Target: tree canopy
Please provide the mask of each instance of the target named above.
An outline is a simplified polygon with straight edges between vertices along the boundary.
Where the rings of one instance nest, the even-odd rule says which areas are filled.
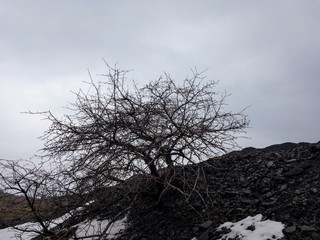
[[[247,127],[249,122],[243,112],[233,113],[225,110],[227,94],[216,90],[217,82],[208,80],[203,76],[203,72],[199,72],[195,69],[191,71],[191,75],[178,84],[168,73],[140,88],[135,84],[128,85],[125,78],[128,72],[108,65],[108,74],[102,75],[103,81],[96,81],[91,78],[89,91],[80,90],[76,95],[76,101],[68,107],[72,112],[59,119],[50,112],[45,113],[47,118],[52,124],[43,136],[45,143],[44,151],[46,157],[63,159],[72,171],[84,176],[95,176],[95,179],[101,179],[111,182],[119,182],[135,174],[150,174],[157,178],[166,173],[170,172],[174,167],[201,162],[222,152],[226,152],[236,146],[236,140],[239,134]]]

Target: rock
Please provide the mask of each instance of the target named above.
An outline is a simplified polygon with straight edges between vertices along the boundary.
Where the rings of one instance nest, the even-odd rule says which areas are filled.
[[[315,194],[319,191],[315,188],[311,188],[310,191]]]
[[[291,234],[289,233],[294,233],[296,230],[296,226],[294,226],[296,225],[285,228],[285,232]]]
[[[300,166],[301,168],[306,169],[311,167],[312,166],[312,162],[310,161],[304,161]]]
[[[252,194],[252,191],[250,189],[246,189],[241,192],[248,195]]]
[[[287,189],[288,188],[287,184],[283,184],[282,186],[281,184],[280,190],[283,191]]]
[[[311,236],[314,240],[319,240],[320,238],[320,234],[316,232],[313,232]]]
[[[249,199],[241,199],[241,202],[244,203],[253,205],[258,203],[260,201],[257,199],[251,199],[253,200]]]
[[[311,226],[304,225],[300,227],[301,231],[304,232],[316,232],[317,230],[317,229]]]
[[[289,163],[296,162],[298,160],[294,158],[292,159],[287,160],[284,162]]]
[[[300,195],[302,191],[301,189],[298,189],[293,192],[297,195]],[[296,198],[296,197],[295,196],[295,198]]]
[[[201,229],[200,228],[196,226],[197,227],[194,227],[192,228],[193,232],[197,232]]]
[[[212,224],[213,222],[210,220],[207,221],[203,223],[198,225],[200,227],[204,229],[205,229],[209,228]]]
[[[198,239],[199,240],[209,240],[209,231],[207,230],[203,233],[202,233]]]
[[[268,161],[267,166],[268,168],[274,165],[274,161]]]
[[[271,198],[270,201],[263,201],[261,204],[264,206],[269,206],[273,205],[277,202],[278,198]]]
[[[271,192],[267,192],[265,196],[268,198],[272,197],[273,193]]]
[[[292,168],[292,169],[288,171],[283,174],[284,176],[289,177],[299,175],[304,171],[304,169],[299,167],[296,167]]]
[[[276,180],[279,182],[287,182],[287,178],[286,178],[282,176],[276,176],[275,179]]]
[[[282,176],[283,174],[283,168],[281,168],[277,170],[276,173],[277,176]]]

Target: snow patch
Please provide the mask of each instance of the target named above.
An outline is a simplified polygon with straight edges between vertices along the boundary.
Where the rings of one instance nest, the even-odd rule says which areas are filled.
[[[77,224],[77,229],[74,236],[77,238],[82,238],[86,236],[93,236],[89,239],[95,240],[96,239],[101,239],[101,235],[97,236],[97,234],[101,234],[107,238],[105,239],[112,239],[123,230],[125,229],[126,216],[122,219],[114,222],[109,225],[109,221],[107,220],[88,220],[84,222]]]
[[[263,215],[259,214],[253,217],[250,216],[242,220],[235,223],[227,222],[221,225],[216,229],[220,231],[226,228],[231,230],[231,232],[222,236],[221,240],[232,239],[236,238],[240,240],[262,240],[273,239],[275,240],[284,237],[282,231],[285,225],[280,222],[273,221],[269,220],[262,221],[262,216]]]
[[[79,238],[87,236],[93,236],[87,239],[93,240],[102,238],[97,235],[103,233],[104,236],[106,236],[106,239],[112,239],[116,237],[121,231],[125,229],[126,225],[125,226],[126,217],[122,219],[114,222],[109,225],[109,220],[88,220],[84,222],[80,223],[76,225],[77,229],[74,235]],[[13,227],[9,227],[4,229],[0,229],[0,239],[3,240],[21,239],[25,240],[29,240],[39,235],[35,232],[24,232],[17,230],[19,229],[23,230],[27,229],[41,232],[42,229],[39,223],[34,222],[34,223],[30,222],[26,223]],[[72,215],[68,213],[48,223],[50,229],[51,229],[67,219]]]
[[[27,240],[31,239],[37,236],[38,236],[37,231],[39,232],[43,231],[41,225],[37,222],[28,222],[18,225],[14,227],[10,227],[2,229],[0,229],[0,236],[1,240],[18,239],[20,239],[20,236],[22,236],[22,239]],[[63,222],[68,219],[72,215],[68,213],[58,218],[45,223],[48,228],[51,229],[55,227],[59,224]],[[31,232],[25,231],[26,230],[31,230]]]

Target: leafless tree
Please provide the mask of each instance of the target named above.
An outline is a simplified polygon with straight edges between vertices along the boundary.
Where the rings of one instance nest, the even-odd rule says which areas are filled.
[[[206,190],[206,174],[199,163],[209,158],[228,151],[237,146],[236,141],[250,123],[242,111],[235,113],[226,110],[227,93],[216,91],[217,82],[207,80],[203,72],[199,72],[195,69],[179,85],[168,73],[142,87],[127,81],[128,72],[106,64],[108,72],[101,76],[104,80],[96,81],[90,76],[89,87],[86,91],[81,89],[75,93],[76,101],[68,106],[66,115],[58,117],[51,112],[36,112],[51,122],[50,126],[42,137],[44,144],[42,157],[52,168],[38,166],[30,162],[9,161],[1,160],[0,184],[4,190],[22,197],[17,198],[26,205],[27,212],[38,223],[37,227],[25,225],[20,226],[21,233],[33,232],[45,236],[65,236],[71,233],[70,222],[84,223],[85,234],[82,238],[96,237],[105,238],[112,223],[129,212],[135,199],[97,232],[90,236],[89,231],[92,222],[81,215],[85,213],[84,206],[93,199],[90,208],[100,209],[99,194],[104,191],[106,186],[117,186],[124,182],[128,185],[120,190],[124,192],[133,187],[140,188],[141,179],[155,180],[159,199],[169,188],[179,192],[188,200],[195,193],[206,203],[203,194]],[[67,213],[67,220],[59,225],[55,224],[53,215],[48,216],[48,208]],[[76,230],[73,238],[80,238]],[[53,223],[58,228],[53,228]],[[104,202],[103,196],[100,200]]]
[[[0,213],[2,218],[4,218],[7,225],[11,225],[15,232],[16,239],[72,239],[73,236],[76,239],[102,239],[108,235],[111,227],[117,222],[119,216],[127,211],[119,212],[117,216],[108,220],[98,221],[94,219],[87,219],[86,212],[90,210],[92,201],[88,201],[87,194],[76,193],[72,183],[75,180],[62,172],[56,172],[49,169],[47,165],[45,168],[42,164],[36,164],[31,161],[21,160],[8,160],[0,159],[0,186],[2,190],[0,197]],[[81,226],[77,230],[77,223]]]
[[[35,221],[39,224],[38,228],[30,229],[25,226],[17,227],[21,232],[30,232],[39,233],[48,236],[53,234],[48,227],[48,209],[50,209],[50,202],[48,201],[46,187],[51,178],[46,172],[41,170],[41,167],[36,165],[29,161],[19,161],[1,160],[0,163],[1,168],[0,177],[0,185],[4,191],[2,198],[6,198],[7,202],[7,206],[2,209],[2,214],[7,215],[11,213],[12,215],[28,217],[30,221]]]
[[[233,113],[225,110],[227,94],[216,90],[217,82],[207,80],[203,74],[195,69],[191,71],[191,76],[187,77],[179,84],[168,74],[140,88],[135,84],[127,85],[126,76],[128,72],[106,64],[108,72],[102,76],[103,81],[95,81],[90,74],[89,91],[80,90],[75,93],[76,101],[68,106],[69,113],[60,118],[56,116],[50,111],[41,113],[52,124],[42,137],[45,143],[43,157],[60,161],[78,180],[76,185],[80,188],[88,185],[95,186],[102,184],[112,184],[119,183],[136,174],[152,176],[167,187],[171,185],[172,181],[178,173],[177,167],[198,163],[237,146],[235,141],[248,125],[249,122],[243,112]]]

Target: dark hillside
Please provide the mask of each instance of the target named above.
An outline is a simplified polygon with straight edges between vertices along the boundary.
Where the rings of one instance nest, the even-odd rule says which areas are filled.
[[[13,225],[28,221],[32,218],[31,213],[28,209],[27,204],[24,198],[24,197],[1,192],[0,195],[0,228],[2,228]]]
[[[92,203],[83,208],[80,218],[61,224],[74,232],[73,226],[85,219],[122,219],[126,214],[128,222],[127,228],[118,239],[122,240],[129,239],[133,240],[152,239],[185,239],[191,240],[194,236],[201,240],[218,239],[222,234],[214,230],[225,221],[238,221],[247,217],[261,214],[267,219],[281,222],[286,225],[284,232],[286,240],[297,239],[320,239],[320,143],[298,143],[285,143],[283,144],[273,145],[263,149],[247,148],[240,151],[235,151],[220,157],[214,158],[202,163],[208,186],[201,185],[196,189],[198,193],[193,194],[187,203],[180,193],[172,189],[168,190],[158,199],[154,182],[139,176],[133,177],[122,184],[112,187],[95,190],[87,197]],[[192,181],[196,181],[194,166],[186,166],[185,171],[185,177]],[[3,196],[0,200],[0,210],[3,211],[4,203],[10,203],[18,209],[23,205],[14,204],[13,196],[6,200]],[[19,215],[14,216],[4,215],[6,220],[27,220],[28,215]]]
[[[207,190],[203,190],[202,195],[207,203],[207,207],[199,196],[191,197],[188,205],[179,194],[173,191],[168,191],[163,195],[159,205],[152,192],[152,183],[142,182],[144,191],[140,191],[140,195],[130,195],[130,189],[135,186],[134,181],[126,183],[128,185],[118,186],[107,194],[102,194],[103,201],[111,204],[105,204],[105,209],[95,212],[109,217],[132,204],[128,214],[129,225],[126,232],[118,239],[190,239],[195,236],[202,240],[211,239],[217,239],[219,235],[214,229],[222,223],[228,221],[238,221],[250,215],[252,216],[260,213],[268,219],[283,222],[286,226],[285,233],[286,239],[320,239],[320,144],[299,143],[301,144],[285,143],[261,149],[252,148],[234,152],[206,161],[203,165],[209,186]],[[200,226],[210,219],[209,226]],[[194,177],[190,170],[188,178]]]

